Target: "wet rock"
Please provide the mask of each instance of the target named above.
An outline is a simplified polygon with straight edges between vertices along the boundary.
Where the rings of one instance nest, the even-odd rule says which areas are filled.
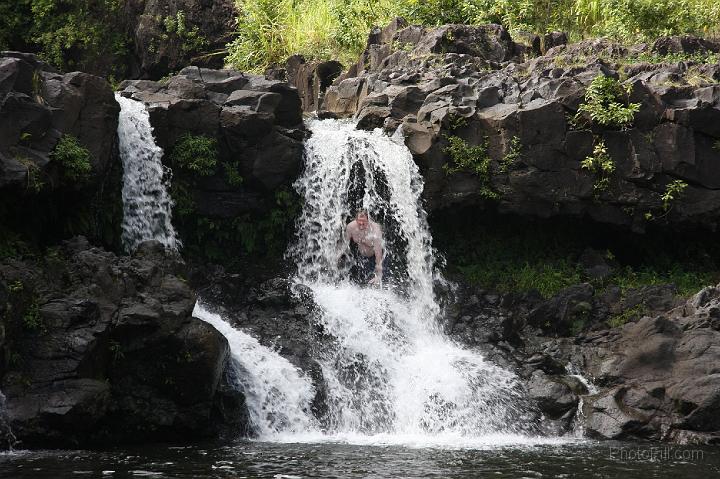
[[[577,406],[578,398],[566,384],[550,376],[537,369],[532,375],[526,386],[531,399],[536,401],[541,412],[547,417],[551,419],[558,419]]]
[[[567,44],[566,35],[555,31],[543,39],[547,49],[544,55],[528,59],[539,38],[517,38],[530,47],[517,45],[501,27],[450,25],[434,28],[395,25],[371,34],[367,49],[358,62],[327,88],[321,108],[328,115],[359,118],[361,128],[374,128],[387,122],[391,132],[400,127],[425,177],[424,197],[429,210],[443,210],[470,205],[511,215],[585,217],[632,232],[643,232],[648,226],[648,214],[655,219],[653,225],[676,228],[689,226],[716,230],[720,201],[714,144],[720,138],[717,88],[710,82],[691,86],[686,80],[689,64],[627,64],[627,57],[649,51],[660,54],[716,50],[713,42],[691,37],[670,37],[658,40],[655,46],[639,45],[631,48],[603,39]],[[570,120],[583,102],[588,85],[600,74],[619,79],[621,69],[630,92],[626,100],[641,104],[631,128],[621,131],[613,127],[579,127]],[[442,168],[452,162],[442,140],[455,135],[471,145],[487,144],[488,178],[480,182],[470,174],[446,174]],[[580,165],[593,152],[596,138],[602,138],[615,167],[608,189],[598,196],[594,188],[597,178]],[[660,196],[672,178],[689,184],[666,215]],[[522,145],[511,169],[502,165],[514,138]],[[691,65],[706,78],[720,79],[718,65]],[[499,194],[495,202],[478,193],[481,183]],[[449,119],[463,117],[463,126]]]

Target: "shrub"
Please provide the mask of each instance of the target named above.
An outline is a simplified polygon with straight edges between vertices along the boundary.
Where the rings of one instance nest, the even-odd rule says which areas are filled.
[[[196,173],[202,176],[207,176],[212,175],[215,171],[217,163],[218,152],[216,139],[203,135],[197,135],[185,134],[175,143],[170,157],[173,165],[188,171]]]
[[[596,179],[594,186],[594,190],[596,195],[608,189],[610,185],[610,178],[615,169],[615,165],[612,159],[609,155],[604,140],[596,141],[593,151],[593,155],[585,158],[581,163],[581,168],[590,171],[595,175]]]
[[[29,0],[32,23],[29,31],[25,33],[28,42],[39,46],[41,57],[63,71],[87,70],[99,64],[111,64],[119,57],[127,56],[127,47],[129,40],[124,29],[116,28],[118,16],[122,13],[125,1],[116,0],[70,1],[64,0]],[[115,68],[125,69],[118,64]]]
[[[503,157],[500,161],[500,172],[506,173],[512,165],[522,157],[521,151],[522,145],[519,137],[513,136],[510,142],[509,150]]]
[[[495,199],[500,195],[492,189],[490,168],[491,164],[491,158],[487,155],[488,142],[486,137],[481,144],[473,146],[469,144],[463,139],[455,135],[447,137],[448,145],[444,150],[450,157],[452,164],[448,163],[442,167],[448,175],[458,172],[467,172],[474,173],[479,179],[481,184],[480,189],[480,195],[485,198],[490,199]]]
[[[69,180],[78,181],[86,180],[92,171],[91,160],[91,154],[79,141],[75,136],[65,134],[60,139],[50,156],[52,160],[58,163],[63,168],[63,176]]]
[[[639,103],[620,102],[623,95],[628,96],[630,92],[630,86],[624,87],[615,79],[600,74],[594,79],[586,90],[584,103],[579,106],[576,118],[578,122],[583,120],[582,114],[586,114],[595,124],[606,127],[625,128],[633,122],[635,113],[640,109]]]

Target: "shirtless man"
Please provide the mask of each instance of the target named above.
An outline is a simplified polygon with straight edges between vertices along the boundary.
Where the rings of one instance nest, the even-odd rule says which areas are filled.
[[[346,226],[345,238],[348,243],[351,240],[356,243],[360,256],[358,259],[358,265],[363,281],[373,273],[368,283],[372,285],[378,285],[382,281],[383,269],[383,244],[382,231],[379,225],[369,219],[367,211],[362,209],[357,212],[355,219]]]

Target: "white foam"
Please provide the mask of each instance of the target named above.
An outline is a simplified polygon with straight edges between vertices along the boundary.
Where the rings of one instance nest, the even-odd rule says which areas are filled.
[[[118,127],[119,148],[123,167],[123,186],[122,191],[123,205],[122,242],[127,251],[133,251],[142,241],[157,240],[169,249],[177,249],[179,245],[171,220],[173,202],[167,191],[167,179],[169,172],[162,164],[163,151],[154,141],[148,112],[144,103],[123,97],[117,92],[115,96],[121,108]]]

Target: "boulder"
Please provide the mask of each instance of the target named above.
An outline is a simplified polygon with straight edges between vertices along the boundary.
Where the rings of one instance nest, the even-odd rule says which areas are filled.
[[[69,242],[39,263],[14,260],[0,264],[0,281],[13,309],[3,316],[4,329],[2,387],[7,399],[7,414],[13,431],[24,447],[84,447],[143,441],[172,441],[188,437],[214,437],[224,430],[225,419],[232,424],[243,417],[242,398],[235,392],[237,409],[232,411],[220,405],[218,391],[227,387],[228,343],[211,325],[191,317],[195,297],[181,276],[185,267],[176,255],[165,251],[159,243],[144,243],[133,256],[117,258],[114,254],[90,246],[82,237]]]
[[[0,55],[0,202],[5,206],[0,212],[0,220],[7,229],[32,242],[53,243],[65,238],[65,234],[81,233],[108,246],[117,245],[121,220],[120,195],[122,170],[117,151],[117,133],[119,108],[109,84],[103,78],[79,72],[60,74],[30,54],[3,51]],[[62,158],[55,157],[55,150],[64,144],[68,154]]]

